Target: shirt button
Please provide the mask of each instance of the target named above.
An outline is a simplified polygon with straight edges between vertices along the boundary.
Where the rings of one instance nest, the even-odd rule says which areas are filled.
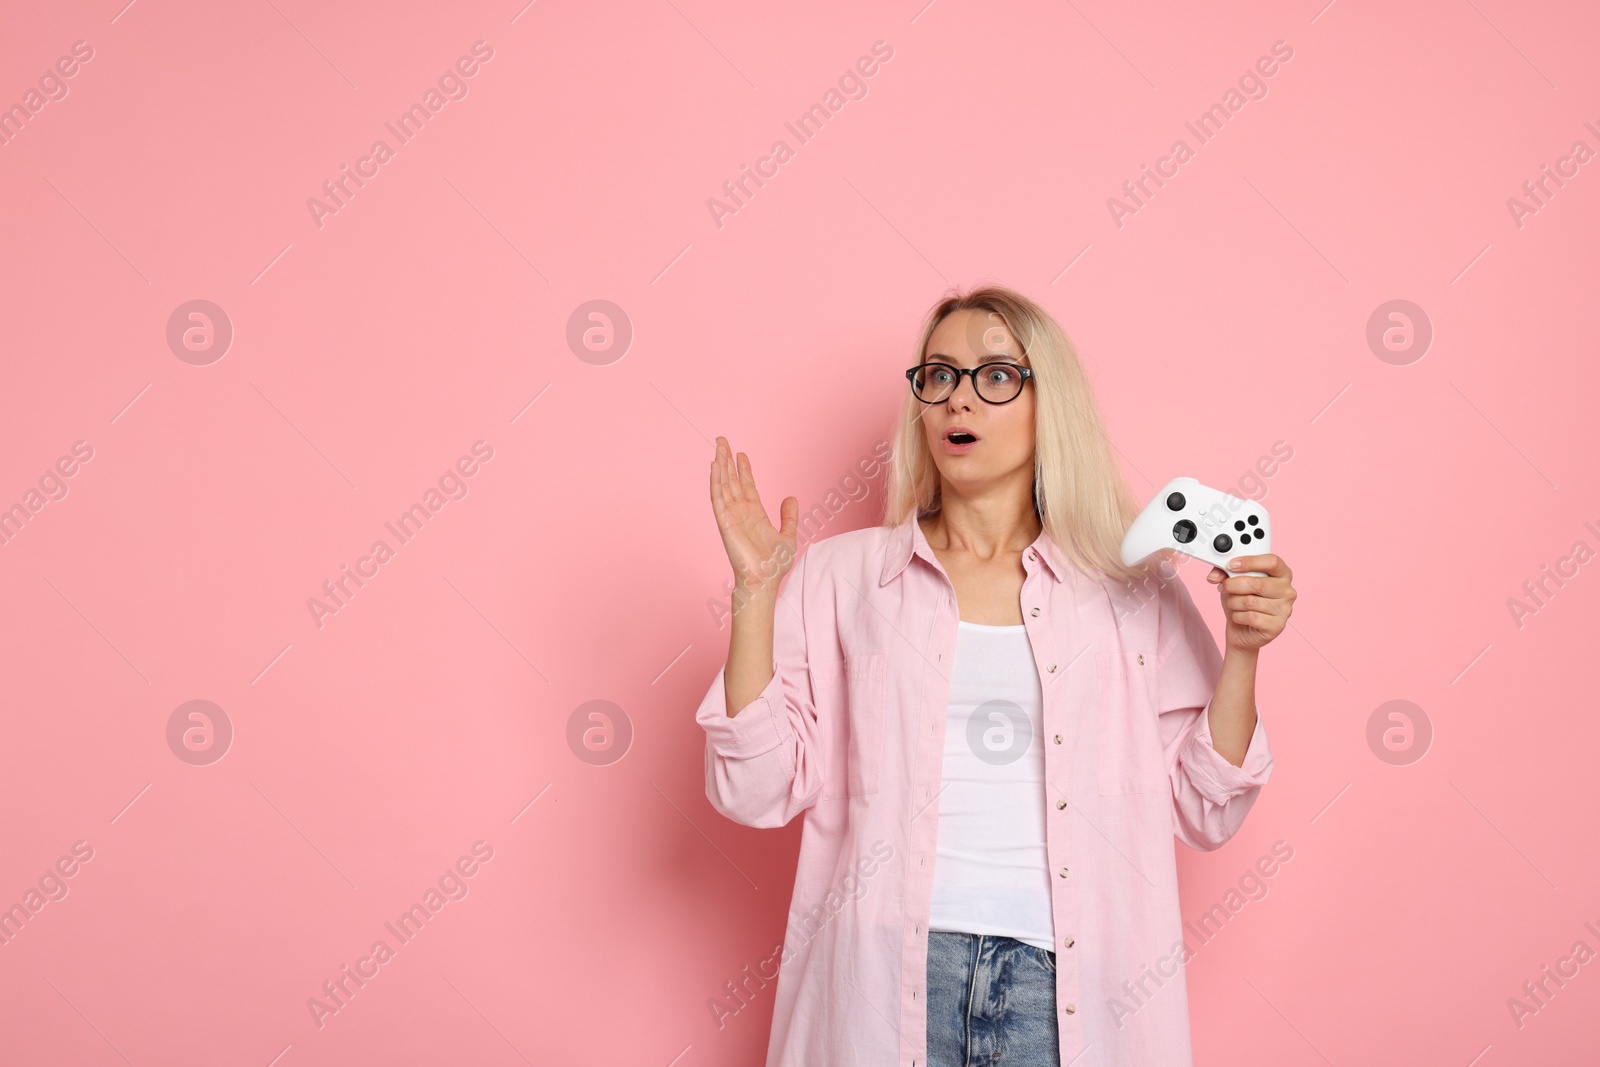
[[[1031,562],[1037,558],[1033,550],[1030,550],[1028,554],[1028,558]]]
[[[1058,744],[1058,745],[1063,743],[1062,735],[1056,734],[1054,737],[1054,743]]]
[[[1073,1014],[1076,1010],[1076,1006],[1074,1002],[1070,1002],[1065,1005],[1064,1011],[1068,1014]]]
[[[1051,664],[1047,667],[1047,671],[1053,673],[1056,669],[1056,664]]]
[[[1075,943],[1075,939],[1069,935],[1063,938],[1063,946],[1067,948],[1072,948]]]
[[[1060,877],[1066,878],[1068,875],[1068,868],[1062,867],[1059,873]]]
[[[1040,614],[1040,610],[1037,606],[1031,609],[1031,615],[1036,617]]]
[[[1064,809],[1067,802],[1064,800],[1058,800],[1056,805],[1058,809]]]
[[[1142,653],[1138,655],[1137,660],[1139,665],[1144,665],[1144,658]]]

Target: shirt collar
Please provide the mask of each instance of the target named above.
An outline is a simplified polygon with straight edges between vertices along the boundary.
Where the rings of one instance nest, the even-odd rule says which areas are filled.
[[[903,571],[914,555],[919,555],[932,566],[939,567],[937,558],[927,541],[917,521],[916,511],[913,507],[908,518],[896,526],[890,528],[886,538],[880,585],[885,585]],[[1044,561],[1046,571],[1058,582],[1069,580],[1073,574],[1073,568],[1054,541],[1043,529],[1024,555],[1024,567],[1028,568],[1030,554]]]

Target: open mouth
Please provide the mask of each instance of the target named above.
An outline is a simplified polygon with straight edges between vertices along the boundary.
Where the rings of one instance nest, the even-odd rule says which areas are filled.
[[[977,439],[973,434],[962,431],[957,431],[947,435],[946,440],[954,444],[966,444],[975,443]]]

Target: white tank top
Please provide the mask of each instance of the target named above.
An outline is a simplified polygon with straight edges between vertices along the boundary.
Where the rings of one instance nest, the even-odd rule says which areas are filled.
[[[936,861],[929,929],[1009,936],[1049,951],[1055,946],[1045,839],[1046,812],[1041,686],[1024,625],[994,626],[960,621],[953,663],[943,759],[943,790],[939,798]]]

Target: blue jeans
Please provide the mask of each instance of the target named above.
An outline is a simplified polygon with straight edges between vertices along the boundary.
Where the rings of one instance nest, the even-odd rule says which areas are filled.
[[[1056,954],[1010,937],[930,930],[928,946],[927,1004],[928,1010],[927,1067],[976,1067],[980,1064],[1015,1064],[1021,1067],[1060,1067],[1055,984]]]

